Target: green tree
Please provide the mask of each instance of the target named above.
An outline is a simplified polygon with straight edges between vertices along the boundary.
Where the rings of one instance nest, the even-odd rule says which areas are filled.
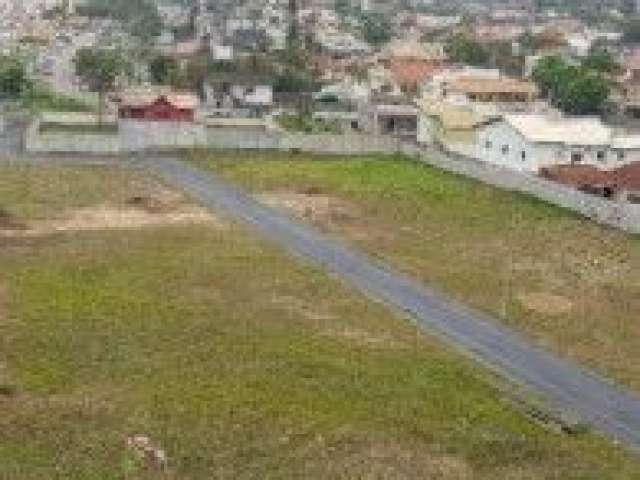
[[[532,73],[532,78],[536,83],[542,95],[546,97],[553,97],[559,90],[561,86],[566,80],[567,68],[568,66],[564,60],[557,56],[545,57],[538,61]]]
[[[616,60],[610,52],[603,48],[599,48],[591,51],[588,56],[583,59],[581,65],[584,69],[591,70],[605,74],[614,74],[620,71],[620,66]]]
[[[338,15],[342,17],[346,17],[352,14],[352,8],[350,0],[336,0],[335,3],[335,10]]]
[[[585,115],[601,113],[608,98],[610,93],[610,82],[600,74],[593,72],[583,72],[569,83],[562,97],[562,102],[561,106],[562,110],[568,113],[576,115]]]
[[[489,51],[483,45],[464,34],[457,34],[450,37],[445,45],[445,50],[451,61],[477,66],[485,66],[489,63],[491,55]]]
[[[360,17],[361,31],[366,42],[372,45],[381,45],[388,42],[391,38],[392,34],[392,30],[390,22],[384,15],[374,12],[363,12]]]
[[[173,84],[180,73],[179,65],[176,60],[170,56],[160,55],[153,58],[149,63],[149,72],[152,82],[159,84]]]
[[[624,43],[629,44],[635,44],[640,43],[640,17],[636,16],[632,16],[627,20],[624,23],[622,27],[623,35],[622,39]]]
[[[29,88],[30,84],[26,71],[24,63],[19,57],[13,56],[0,56],[0,97],[17,99]]]
[[[123,23],[127,31],[133,36],[147,40],[159,35],[162,29],[162,20],[157,7],[157,3],[153,0],[88,0],[85,5],[78,6],[78,13],[86,16],[93,17],[113,18]]]
[[[533,78],[540,90],[541,94],[545,97],[554,105],[566,113],[577,115],[595,114],[602,112],[610,93],[611,86],[610,82],[602,72],[592,69],[570,65],[561,58],[553,56],[540,60],[533,71]]]
[[[99,93],[99,117],[102,118],[102,114],[104,107],[105,93],[115,88],[117,79],[123,75],[131,73],[131,66],[126,60],[121,52],[117,50],[93,48],[84,48],[77,51],[75,59],[75,64],[76,74],[86,82],[91,90]]]

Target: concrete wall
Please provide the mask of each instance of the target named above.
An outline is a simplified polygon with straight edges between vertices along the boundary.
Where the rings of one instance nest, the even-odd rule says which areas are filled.
[[[29,127],[26,137],[26,151],[40,153],[61,153],[78,152],[92,154],[116,154],[128,151],[165,148],[206,147],[216,149],[233,149],[300,150],[305,152],[334,154],[401,153],[438,168],[475,179],[505,189],[521,192],[574,211],[602,223],[640,235],[640,205],[613,201],[579,192],[569,187],[540,178],[528,172],[521,172],[497,165],[479,161],[462,149],[458,151],[445,151],[401,141],[395,138],[365,135],[310,135],[258,130],[251,132],[241,129],[191,129],[183,131],[169,126],[153,129],[147,138],[148,128],[131,128],[117,136],[86,134],[38,134],[38,126],[36,122]]]
[[[92,133],[77,133],[73,134],[63,133],[45,133],[43,134],[39,132],[40,123],[36,121],[29,125],[25,133],[25,149],[30,153],[69,153],[78,152],[94,154],[113,155],[120,153],[121,149],[120,139],[118,135]]]
[[[119,122],[119,139],[122,151],[135,151],[148,150],[190,148],[207,146],[206,130],[204,125],[187,122],[172,122],[162,121],[154,122],[123,119]]]
[[[315,135],[267,130],[263,128],[228,127],[222,128],[207,128],[202,125],[179,122],[143,122],[132,120],[122,120],[119,124],[119,130],[117,135],[70,133],[43,134],[39,132],[39,124],[35,121],[28,129],[26,147],[29,152],[77,152],[97,154],[169,149],[200,148],[235,149],[299,150],[315,153],[342,154],[392,153],[398,150],[399,140],[390,137],[367,135]]]
[[[210,148],[298,150],[314,153],[343,154],[392,153],[398,150],[398,141],[392,138],[368,135],[315,135],[257,129],[209,128],[206,134],[206,146]]]
[[[613,201],[581,192],[569,187],[526,173],[482,162],[468,156],[448,151],[420,148],[406,144],[401,148],[402,152],[432,166],[475,179],[501,188],[531,195],[542,200],[571,210],[603,224],[624,230],[630,233],[640,234],[640,205],[619,201]]]

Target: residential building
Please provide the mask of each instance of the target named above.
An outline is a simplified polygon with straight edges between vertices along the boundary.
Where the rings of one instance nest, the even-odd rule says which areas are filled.
[[[132,90],[116,96],[118,107],[118,118],[125,120],[132,120],[156,122],[170,121],[175,122],[193,122],[195,118],[195,111],[199,104],[197,96],[191,93],[166,91],[162,89],[156,90]]]
[[[421,144],[443,146],[448,150],[471,156],[475,155],[477,130],[482,125],[490,118],[481,114],[466,106],[456,105],[445,102],[435,102],[422,99],[417,101],[418,112],[417,142]]]
[[[483,161],[511,169],[536,172],[544,167],[567,164],[578,165],[591,165],[606,169],[626,163],[625,154],[626,147],[615,143],[612,129],[594,117],[565,117],[535,114],[509,114],[500,119],[494,120],[479,130],[476,145],[476,157]]]
[[[402,138],[410,140],[415,140],[417,135],[418,115],[418,110],[415,106],[407,104],[377,103],[372,103],[367,105],[362,109],[361,116],[361,123],[363,130],[369,133],[377,135],[388,135]]]

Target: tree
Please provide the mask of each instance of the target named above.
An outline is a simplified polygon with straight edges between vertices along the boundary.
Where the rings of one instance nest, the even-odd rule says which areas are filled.
[[[30,84],[26,71],[24,63],[21,59],[15,56],[0,56],[0,97],[15,99],[19,97],[29,88]]]
[[[366,42],[372,45],[381,45],[388,42],[391,38],[392,32],[390,21],[384,15],[374,12],[363,12],[360,17],[361,29],[363,36]]]
[[[624,43],[631,44],[635,44],[640,43],[640,17],[636,16],[633,16],[624,23],[622,28],[623,34],[622,39]]]
[[[486,66],[490,59],[490,53],[483,45],[463,34],[456,34],[449,38],[445,46],[445,50],[451,61],[477,66]]]
[[[598,48],[591,51],[588,56],[584,58],[581,64],[582,68],[602,73],[603,74],[614,74],[620,71],[620,66],[610,52],[603,48]]]
[[[106,92],[114,89],[118,78],[124,74],[130,74],[130,66],[120,51],[110,49],[88,48],[79,49],[75,58],[75,64],[76,74],[86,82],[92,91],[98,92],[99,96],[99,117],[101,121],[104,104],[104,99]]]
[[[159,13],[156,2],[152,0],[88,0],[85,5],[79,5],[77,9],[79,14],[91,17],[113,18],[123,23],[127,31],[133,36],[143,39],[148,40],[159,35],[162,29],[162,19]]]
[[[585,115],[601,113],[610,93],[610,84],[608,80],[598,73],[590,72],[583,72],[570,82],[562,98],[562,103],[561,107],[565,112],[576,115]]]
[[[546,97],[553,97],[559,90],[562,83],[566,82],[567,66],[566,62],[561,58],[557,56],[549,56],[539,60],[532,73],[532,78],[536,83],[542,95]]]
[[[159,84],[173,84],[180,73],[180,69],[176,60],[170,56],[160,55],[153,58],[149,64],[149,72],[152,82]]]
[[[569,64],[559,57],[552,56],[540,60],[533,71],[533,78],[544,97],[548,98],[551,103],[566,113],[577,115],[595,114],[602,112],[610,93],[611,86],[610,82],[602,72],[581,66],[579,67]]]
[[[336,0],[335,3],[335,10],[338,15],[342,17],[346,17],[350,15],[352,12],[352,8],[350,0]]]

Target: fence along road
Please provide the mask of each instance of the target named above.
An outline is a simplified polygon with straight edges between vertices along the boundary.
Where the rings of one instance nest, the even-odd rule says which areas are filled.
[[[188,194],[207,208],[224,212],[252,226],[254,230],[296,255],[321,267],[355,287],[370,297],[405,312],[429,333],[435,335],[470,355],[476,361],[543,397],[550,407],[575,414],[583,422],[640,452],[640,397],[609,382],[570,362],[532,345],[524,338],[485,316],[455,303],[436,292],[404,276],[333,239],[329,239],[311,227],[302,224],[275,210],[260,204],[249,195],[221,180],[217,176],[175,160],[159,158],[138,159],[139,164],[162,177],[165,181]]]

